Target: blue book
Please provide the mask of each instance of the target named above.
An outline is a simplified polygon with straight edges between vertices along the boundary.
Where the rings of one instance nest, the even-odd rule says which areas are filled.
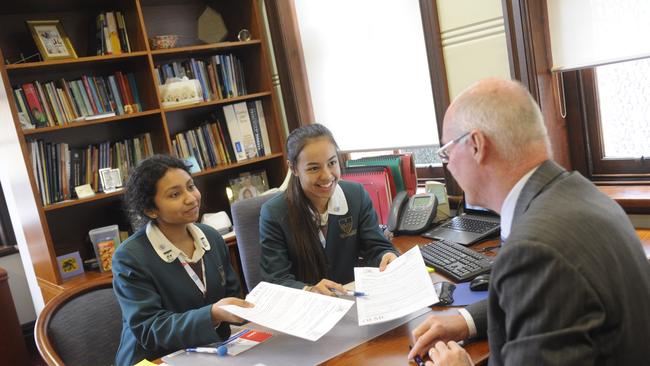
[[[131,90],[132,96],[137,109],[137,112],[142,112],[142,106],[140,101],[138,89],[137,84],[134,73],[128,73],[130,74],[126,74]]]
[[[124,110],[124,106],[116,83],[115,76],[113,75],[109,75],[108,78],[108,82],[110,91],[115,101],[118,113],[118,115],[121,115],[125,113]]]

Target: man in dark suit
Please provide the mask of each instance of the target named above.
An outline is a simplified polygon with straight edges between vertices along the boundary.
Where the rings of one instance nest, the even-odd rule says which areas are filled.
[[[547,135],[539,107],[520,83],[489,78],[470,87],[455,100],[446,113],[443,128],[443,141],[449,141],[438,153],[464,191],[469,204],[484,206],[500,213],[504,244],[493,265],[488,299],[460,310],[458,315],[430,317],[413,332],[417,341],[408,358],[427,351],[434,365],[472,365],[469,355],[454,341],[469,338],[487,336],[490,347],[489,365],[637,365],[650,363],[650,267],[634,229],[623,210],[577,172],[569,173],[552,161]]]

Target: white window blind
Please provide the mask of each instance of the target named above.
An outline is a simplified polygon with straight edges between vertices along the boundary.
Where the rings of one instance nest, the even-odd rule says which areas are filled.
[[[433,145],[438,144],[435,114],[419,5],[417,0],[295,0],[295,4],[316,121],[331,129],[341,149],[349,151]]]
[[[647,40],[647,36],[650,32],[650,0],[547,0],[548,17],[553,66],[552,71],[565,71],[622,61],[636,59],[650,56],[650,44]]]

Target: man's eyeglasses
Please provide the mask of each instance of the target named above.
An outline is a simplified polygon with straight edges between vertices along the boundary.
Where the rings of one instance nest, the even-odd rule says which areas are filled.
[[[445,164],[449,162],[449,153],[453,145],[458,143],[466,137],[470,135],[471,131],[470,131],[463,134],[457,138],[453,140],[450,141],[437,150],[436,153],[441,161],[441,162]]]

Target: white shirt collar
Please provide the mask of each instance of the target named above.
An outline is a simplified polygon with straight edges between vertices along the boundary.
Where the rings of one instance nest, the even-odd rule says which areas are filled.
[[[502,205],[500,214],[501,232],[501,237],[504,242],[511,232],[514,212],[516,205],[518,199],[524,186],[532,175],[538,168],[540,166],[537,166],[525,174],[513,187],[508,194]]]
[[[194,240],[195,249],[192,258],[188,258],[183,252],[170,242],[154,222],[149,222],[146,227],[146,234],[153,248],[163,261],[170,263],[177,259],[179,255],[182,255],[187,262],[194,263],[201,259],[205,252],[206,251],[210,250],[210,244],[201,229],[194,224],[188,225],[188,230]]]
[[[329,214],[336,215],[345,215],[348,211],[348,207],[347,200],[343,191],[341,187],[336,183],[334,194],[329,198],[327,210],[325,213],[319,215],[320,217],[320,222],[321,226],[326,225],[328,221]]]

